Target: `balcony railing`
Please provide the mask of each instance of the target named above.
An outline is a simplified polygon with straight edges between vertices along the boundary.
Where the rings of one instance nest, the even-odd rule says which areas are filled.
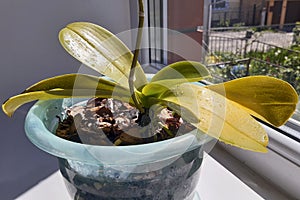
[[[246,35],[246,37],[234,38],[222,36],[210,36],[209,41],[209,55],[207,59],[208,66],[213,75],[214,78],[213,82],[222,82],[241,77],[252,75],[266,75],[276,77],[285,80],[295,87],[298,93],[300,93],[300,48],[299,46],[293,49],[284,48],[253,39],[252,40],[251,35]]]

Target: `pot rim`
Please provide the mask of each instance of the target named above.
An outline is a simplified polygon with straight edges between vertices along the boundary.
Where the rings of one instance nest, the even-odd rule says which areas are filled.
[[[164,160],[180,156],[186,152],[194,149],[212,140],[212,137],[202,133],[197,129],[181,136],[175,137],[167,140],[145,144],[122,146],[106,146],[92,145],[73,142],[59,137],[50,131],[46,126],[44,122],[47,118],[44,114],[55,107],[57,113],[59,105],[63,105],[63,101],[70,99],[41,100],[32,106],[27,115],[25,121],[25,131],[27,136],[32,143],[40,149],[53,155],[62,158],[84,162],[93,163],[103,163],[111,165],[126,165],[147,163],[152,162],[156,162],[160,160]]]

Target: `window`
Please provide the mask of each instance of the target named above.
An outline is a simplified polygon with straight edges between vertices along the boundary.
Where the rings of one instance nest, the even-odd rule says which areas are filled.
[[[149,44],[149,48],[148,52],[144,54],[153,66],[160,67],[176,61],[190,58],[192,60],[200,60],[202,59],[201,55],[202,47],[200,47],[202,42],[202,34],[199,30],[203,23],[203,1],[197,0],[190,0],[188,4],[184,1],[178,0],[167,1],[163,0],[147,0],[146,23]],[[193,48],[194,55],[188,55],[182,51],[185,49],[188,53],[188,48]],[[193,42],[197,45],[188,45]]]
[[[149,40],[149,57],[150,63],[155,63],[166,64],[163,58],[163,52],[164,46],[163,48],[164,42],[163,44],[164,38],[163,32],[164,24],[164,19],[163,15],[165,14],[164,5],[163,1],[159,0],[149,0],[147,1],[148,13],[147,17],[148,19],[148,24],[149,30],[148,28]]]
[[[258,154],[242,150],[222,144],[217,144],[216,148],[210,154],[249,186],[256,191],[266,199],[276,199],[280,196],[289,199],[294,199],[300,196],[297,183],[300,179],[300,121],[299,104],[298,110],[291,120],[289,120],[283,127],[275,128],[267,124],[262,124],[270,136],[269,151],[267,154]],[[162,0],[147,0],[147,22],[146,26],[153,27],[168,28],[185,34],[198,40],[203,40],[202,35],[196,30],[202,30],[196,27],[209,26],[208,12],[210,5],[213,10],[229,9],[229,1],[213,0],[194,0],[193,3],[179,0],[166,1]],[[148,60],[143,62],[148,62],[155,66],[158,62],[160,69],[164,65],[172,62],[172,56],[165,51],[174,40],[170,40],[173,36],[165,32],[153,29],[148,31],[148,37],[151,38],[148,51],[145,56]],[[198,57],[202,56],[199,50]],[[224,35],[223,31],[219,34]],[[202,31],[206,31],[204,27]]]
[[[215,10],[220,10],[227,9],[229,6],[229,2],[225,0],[226,1],[222,0],[211,0],[212,9]]]

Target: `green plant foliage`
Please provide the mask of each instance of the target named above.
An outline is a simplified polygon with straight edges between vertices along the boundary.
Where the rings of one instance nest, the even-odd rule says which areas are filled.
[[[191,61],[181,61],[172,64],[164,68],[154,75],[149,84],[145,85],[145,86],[142,91],[143,94],[147,96],[151,96],[158,97],[165,92],[172,86],[188,82],[196,82],[204,79],[210,77],[210,74],[206,67],[202,64],[197,62]]]
[[[134,83],[134,96],[130,91],[128,85],[130,68],[133,57],[131,53],[121,41],[102,27],[90,23],[78,22],[69,25],[60,32],[59,38],[62,45],[71,55],[88,66],[107,76],[110,80],[82,74],[68,74],[44,80],[28,88],[24,92],[9,99],[3,104],[2,108],[7,115],[11,116],[18,107],[27,102],[40,99],[50,99],[72,97],[93,97],[114,98],[128,102],[132,105],[136,106],[133,96],[137,98],[139,104],[147,111],[154,107],[161,106],[170,108],[196,127],[203,132],[222,141],[235,146],[254,151],[265,152],[268,141],[268,137],[265,131],[251,115],[255,113],[271,123],[278,125],[276,120],[271,117],[279,114],[280,121],[286,121],[292,114],[298,97],[295,91],[285,83],[280,80],[268,77],[263,78],[264,84],[255,86],[255,80],[243,79],[238,79],[226,84],[209,87],[205,87],[192,83],[209,77],[209,73],[205,66],[200,63],[192,61],[181,61],[167,66],[156,74],[148,84],[141,66],[137,64]],[[251,82],[247,90],[242,90],[241,85],[245,85],[247,82]],[[256,90],[261,90],[269,95],[265,96],[261,94]],[[270,84],[280,86],[275,89],[270,88]],[[279,104],[273,97],[279,96]],[[281,94],[286,94],[288,98],[282,98]],[[252,101],[260,105],[251,104]],[[228,99],[224,92],[228,93]]]
[[[106,98],[110,98],[112,97],[120,100],[127,101],[131,102],[129,90],[111,81],[107,80],[103,78],[99,78],[94,76],[82,74],[67,74],[65,75],[58,76],[43,80],[33,85],[20,94],[8,99],[2,106],[3,111],[9,116],[12,116],[16,109],[22,105],[29,102],[36,100],[42,100],[63,98],[76,97],[80,98],[84,97],[99,96]],[[76,85],[76,88],[73,86]]]
[[[222,95],[226,95],[226,98],[238,103],[246,109],[248,108],[250,113],[255,116],[276,126],[282,126],[290,116],[289,114],[295,110],[295,106],[298,102],[298,98],[294,94],[294,90],[292,86],[286,82],[278,79],[264,76],[250,76],[241,79],[237,79],[224,83],[207,86],[207,88],[216,92]],[[281,93],[276,93],[277,89],[281,91]]]
[[[160,98],[165,101],[173,103],[182,107],[188,108],[199,121],[191,123],[205,133],[207,133],[213,137],[217,138],[221,141],[240,147],[257,151],[265,152],[267,150],[263,147],[269,142],[266,134],[260,134],[264,132],[262,127],[258,125],[256,121],[250,116],[248,112],[235,104],[236,103],[225,98],[219,94],[209,89],[192,84],[182,84],[174,87],[174,92],[170,92],[163,94]],[[167,105],[175,111],[179,108],[171,104]],[[182,116],[185,118],[184,113]]]
[[[293,31],[293,42],[294,44],[299,46],[300,44],[300,22],[296,22],[296,26],[294,27],[292,31]]]
[[[249,52],[248,57],[252,57],[261,59],[263,61],[256,60],[252,60],[250,64],[250,69],[249,71],[250,75],[265,75],[275,77],[281,79],[290,83],[296,90],[300,94],[300,46],[292,46],[291,49],[295,51],[290,51],[286,49],[278,48],[274,48],[269,50],[265,52]]]
[[[128,81],[131,63],[133,56],[130,50],[114,35],[107,30],[97,25],[86,22],[76,22],[70,24],[60,31],[59,35],[59,39],[62,45],[68,53],[81,62],[102,74],[108,76],[117,83],[120,83],[123,87],[128,87]],[[147,83],[147,80],[140,65],[138,64],[135,71],[135,84],[136,88],[139,88]]]

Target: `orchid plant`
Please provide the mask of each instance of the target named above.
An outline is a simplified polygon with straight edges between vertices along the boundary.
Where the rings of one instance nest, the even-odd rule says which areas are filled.
[[[153,106],[158,105],[171,109],[202,132],[214,137],[223,142],[242,148],[254,151],[267,152],[268,135],[259,123],[253,116],[276,126],[284,124],[294,112],[298,99],[298,95],[290,84],[275,78],[264,76],[253,76],[242,78],[219,84],[204,86],[194,83],[209,77],[209,72],[202,63],[191,61],[181,61],[168,65],[158,72],[148,81],[142,67],[137,61],[143,23],[143,3],[139,1],[140,15],[138,37],[134,54],[113,34],[98,25],[86,22],[76,22],[68,25],[59,32],[59,39],[65,50],[78,60],[87,66],[106,76],[100,77],[84,74],[67,74],[43,80],[31,86],[20,94],[10,98],[2,105],[2,109],[8,116],[12,116],[16,109],[25,103],[36,100],[43,100],[63,98],[92,97],[114,98],[123,101],[127,101],[138,109],[146,125],[150,119],[149,112]]]

